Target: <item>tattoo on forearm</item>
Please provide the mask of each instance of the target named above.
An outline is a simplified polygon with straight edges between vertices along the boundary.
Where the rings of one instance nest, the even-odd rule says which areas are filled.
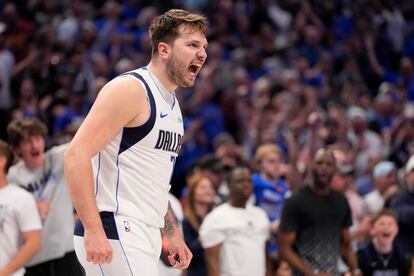
[[[165,221],[164,232],[167,237],[172,235],[174,233],[177,222],[176,218],[173,212],[170,204],[169,203],[167,214],[166,214],[164,219]]]

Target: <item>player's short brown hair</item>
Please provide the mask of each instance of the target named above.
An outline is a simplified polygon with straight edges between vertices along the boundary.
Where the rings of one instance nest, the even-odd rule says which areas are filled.
[[[207,30],[207,18],[201,14],[189,12],[184,10],[178,9],[172,9],[167,12],[155,18],[152,22],[149,28],[149,32],[151,40],[152,48],[152,53],[153,55],[158,53],[158,45],[160,42],[164,42],[168,44],[172,43],[179,35],[178,30],[181,25],[186,25],[196,32],[200,32],[206,36]]]
[[[35,118],[31,119],[21,119],[15,120],[10,123],[7,128],[8,136],[10,145],[14,148],[17,148],[23,140],[31,136],[39,135],[43,136],[47,134],[47,129],[46,125],[39,120]]]

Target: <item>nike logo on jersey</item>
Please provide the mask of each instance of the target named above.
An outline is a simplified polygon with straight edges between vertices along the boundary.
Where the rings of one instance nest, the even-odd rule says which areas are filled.
[[[157,142],[155,146],[155,149],[160,149],[165,151],[179,153],[181,147],[182,137],[180,134],[173,132],[163,130],[159,130],[159,133]]]
[[[161,112],[160,113],[160,118],[164,118],[164,117],[168,116],[168,113],[164,114]]]

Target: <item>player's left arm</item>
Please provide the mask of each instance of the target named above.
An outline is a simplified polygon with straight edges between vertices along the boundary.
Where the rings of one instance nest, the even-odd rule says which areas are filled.
[[[176,268],[180,269],[184,269],[188,268],[192,258],[192,254],[187,246],[184,241],[178,226],[177,224],[177,220],[172,210],[170,203],[169,204],[167,213],[164,218],[165,222],[164,228],[162,230],[168,241],[170,255],[168,257],[171,264]]]
[[[347,264],[349,268],[349,270],[352,276],[358,276],[362,275],[361,272],[358,267],[357,259],[352,249],[351,240],[351,236],[349,231],[348,228],[344,228],[343,230],[342,228],[341,239],[341,247],[342,253]]]

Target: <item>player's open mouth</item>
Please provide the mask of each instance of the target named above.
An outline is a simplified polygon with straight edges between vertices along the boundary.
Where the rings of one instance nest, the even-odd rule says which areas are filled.
[[[201,64],[191,64],[188,69],[190,73],[191,74],[195,76],[196,76],[201,68]]]

